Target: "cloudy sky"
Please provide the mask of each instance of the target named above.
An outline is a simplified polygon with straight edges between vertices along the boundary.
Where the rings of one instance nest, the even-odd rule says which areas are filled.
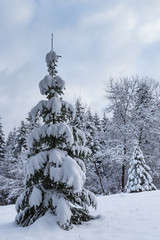
[[[0,114],[6,135],[14,126],[18,126],[21,120],[24,120],[30,110],[42,97],[39,92],[38,85],[40,80],[47,74],[47,70],[45,60],[45,55],[51,49],[50,41],[52,31],[54,35],[54,49],[58,55],[62,55],[58,67],[59,74],[66,82],[66,93],[65,98],[71,102],[77,97],[81,97],[85,103],[89,104],[94,111],[102,112],[105,106],[104,93],[104,83],[108,80],[110,76],[117,77],[136,75],[143,76],[148,76],[160,81],[160,0],[50,0],[0,0],[0,105]]]

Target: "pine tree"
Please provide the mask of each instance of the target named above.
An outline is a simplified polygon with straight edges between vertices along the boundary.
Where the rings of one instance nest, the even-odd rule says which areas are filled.
[[[152,178],[150,174],[150,169],[147,165],[144,158],[143,154],[139,146],[137,144],[134,148],[133,154],[131,159],[130,166],[128,173],[128,179],[126,187],[126,191],[129,192],[138,192],[147,191],[156,190],[156,187],[154,186]]]
[[[0,163],[1,169],[0,174],[2,175],[3,164],[4,160],[5,152],[5,140],[3,131],[3,127],[1,121],[1,117],[0,120],[0,161],[1,165]]]
[[[96,111],[93,117],[93,122],[97,130],[100,131],[101,129],[101,123],[100,118],[97,112]]]
[[[89,108],[88,111],[86,113],[86,130],[87,146],[91,149],[92,153],[92,156],[90,160],[87,164],[88,171],[87,172],[87,177],[86,186],[95,193],[102,194],[100,193],[105,194],[104,185],[102,179],[102,165],[103,159],[102,154],[103,148],[101,140],[102,140],[102,133],[101,122],[99,117],[97,113],[93,114],[95,115],[93,117]]]
[[[46,56],[46,60],[48,68],[49,75],[46,75],[39,85],[41,94],[46,96],[47,100],[42,100],[33,108],[31,113],[33,118],[36,118],[38,113],[43,119],[43,124],[32,131],[28,138],[28,162],[26,168],[26,188],[22,195],[17,199],[16,206],[17,211],[16,222],[22,226],[27,226],[31,224],[46,213],[49,210],[51,214],[56,216],[58,225],[63,229],[68,230],[74,224],[79,224],[83,221],[87,221],[93,218],[89,213],[88,206],[96,207],[96,200],[94,194],[84,188],[85,178],[85,166],[83,161],[89,155],[90,151],[84,146],[85,142],[85,137],[82,131],[67,124],[74,114],[74,109],[72,105],[62,99],[62,96],[65,84],[64,82],[57,74],[56,66],[57,66],[58,57],[52,49]]]
[[[75,126],[83,131],[84,129],[85,131],[85,108],[82,103],[80,99],[81,98],[77,98],[75,102],[75,116],[73,120],[71,120],[71,125],[74,126]]]
[[[22,120],[20,126],[17,130],[17,134],[16,145],[16,153],[14,153],[18,156],[17,157],[27,149],[27,144],[26,140],[27,136],[27,124],[23,121]]]
[[[5,200],[4,202],[5,197],[4,196],[3,187],[5,179],[4,174],[4,170],[5,154],[5,140],[3,131],[3,127],[1,121],[1,117],[0,119],[0,205],[4,205]]]
[[[4,169],[4,173],[3,186],[1,190],[4,197],[3,205],[4,204],[14,204],[19,195],[23,192],[24,188],[24,173],[23,162],[21,156],[21,152],[19,152],[18,135],[19,137],[19,127],[18,129],[14,128],[14,130],[10,132],[7,139],[6,144],[5,150],[6,150],[5,156]]]
[[[101,123],[101,126],[103,130],[104,134],[108,129],[106,128],[108,128],[109,120],[106,116],[105,112],[104,111],[103,116]]]
[[[27,123],[26,121],[27,131],[27,135],[29,135],[33,129],[39,127],[41,124],[41,120],[40,116],[36,116],[36,117],[34,120],[32,117],[31,112],[29,112],[27,118],[26,117]]]

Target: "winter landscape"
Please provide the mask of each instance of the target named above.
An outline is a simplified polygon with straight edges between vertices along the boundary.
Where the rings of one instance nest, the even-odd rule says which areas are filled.
[[[34,78],[39,77],[39,82],[35,90],[28,77],[34,68],[29,62],[23,66],[11,67],[3,68],[6,63],[2,61],[0,75],[6,82],[1,84],[0,107],[2,109],[0,117],[0,239],[4,240],[25,239],[29,240],[38,239],[66,239],[87,240],[91,239],[126,240],[131,239],[160,240],[160,209],[159,204],[160,192],[160,81],[147,76],[147,69],[135,75],[134,66],[131,72],[123,71],[122,75],[117,68],[117,76],[111,75],[103,84],[103,96],[106,107],[102,107],[97,86],[98,82],[94,81],[94,76],[101,78],[95,73],[99,67],[92,69],[93,82],[86,85],[87,75],[83,81],[80,80],[85,72],[83,68],[77,63],[77,72],[66,72],[61,64],[68,64],[69,60],[63,61],[63,56],[56,50],[53,32],[50,36],[50,45],[43,57],[45,64],[43,75],[40,69],[37,74],[33,74]],[[18,22],[25,26],[27,21],[29,27],[33,29],[40,24],[39,19],[35,13],[45,15],[44,9],[49,11],[48,19],[54,4],[59,13],[63,10],[67,17],[68,24],[73,24],[75,18],[78,27],[85,25],[80,16],[84,14],[87,26],[93,23],[101,27],[103,19],[110,25],[117,26],[118,22],[117,16],[120,16],[124,9],[131,9],[126,17],[128,24],[127,33],[137,37],[137,47],[139,43],[137,33],[139,25],[143,26],[142,21],[135,15],[137,4],[130,6],[123,1],[119,4],[101,1],[106,11],[101,7],[97,9],[97,0],[93,1],[92,11],[87,15],[91,1],[88,0],[86,6],[82,0],[79,11],[73,0],[68,3],[79,14],[69,18],[70,11],[64,1],[60,1],[59,5],[54,1],[47,0],[45,4],[39,0],[21,1],[17,0],[13,8],[13,22],[18,29]],[[154,24],[145,26],[152,36],[148,43],[158,41],[155,32],[160,34],[155,22]],[[82,91],[89,91],[86,99],[82,93],[73,99],[74,91],[71,87],[66,91],[69,74],[71,78],[70,84]],[[15,79],[15,89],[9,83],[8,88],[12,96],[8,96],[3,89],[7,87],[7,82],[11,79]],[[23,100],[24,106],[17,110],[15,93],[21,100],[24,92]],[[9,113],[13,122],[19,120],[19,125],[10,125],[8,120],[4,122]],[[0,1],[5,14],[9,15],[7,2]],[[147,2],[142,17],[148,21],[145,17],[151,5]],[[152,7],[155,13],[159,4],[156,0]],[[78,54],[73,54],[75,63],[81,59]],[[30,21],[25,20],[17,9],[21,10]],[[77,47],[87,43],[83,38],[83,42],[78,42]],[[65,30],[65,18],[60,22]],[[21,86],[27,82],[28,86],[26,90]],[[58,45],[67,49],[60,40]],[[57,28],[57,34],[59,41],[61,34]],[[126,60],[127,70],[131,67]],[[73,83],[73,75],[75,82],[77,74],[77,84]],[[55,15],[54,20],[59,19],[59,15]],[[32,56],[36,62],[35,51]],[[21,79],[22,83],[18,83],[16,79]],[[114,37],[114,30],[109,28]],[[18,117],[23,114],[23,121]],[[26,16],[27,9],[31,14]],[[86,101],[93,98],[90,104]],[[16,70],[17,78],[13,78]],[[74,53],[76,42],[72,49]],[[28,95],[27,91],[31,91],[31,95]],[[143,43],[138,46],[142,49]],[[112,64],[116,66],[115,59]],[[31,46],[36,44],[31,41]],[[144,5],[138,6],[143,9]],[[10,114],[7,105],[11,110]],[[155,21],[151,14],[151,19]],[[134,52],[130,52],[131,57]]]

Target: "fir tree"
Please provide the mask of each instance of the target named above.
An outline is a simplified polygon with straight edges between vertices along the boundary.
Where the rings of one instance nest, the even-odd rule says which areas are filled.
[[[24,170],[22,158],[21,156],[22,152],[19,150],[20,146],[18,141],[19,137],[19,127],[18,129],[14,128],[14,130],[9,133],[6,143],[5,163],[4,164],[4,177],[2,191],[4,198],[3,204],[14,204],[19,195],[23,192],[24,188]]]
[[[33,129],[39,127],[41,124],[41,120],[40,116],[36,116],[36,117],[34,120],[32,117],[31,112],[29,112],[27,118],[26,117],[27,123],[26,121],[27,131],[27,135],[29,135]]]
[[[93,155],[92,156],[90,160],[87,164],[88,171],[87,172],[87,177],[86,186],[90,189],[95,193],[101,194],[101,193],[105,194],[104,186],[102,178],[103,173],[102,164],[103,161],[102,156],[103,147],[102,144],[102,130],[101,126],[100,119],[97,113],[96,112],[94,116],[92,116],[90,109],[89,109],[86,114],[86,131],[87,145],[91,150]]]
[[[101,122],[99,116],[97,112],[96,111],[93,117],[93,122],[97,130],[100,131],[101,129]]]
[[[101,126],[103,130],[103,132],[105,132],[109,129],[106,128],[108,128],[109,120],[106,116],[105,111],[103,114],[103,117],[101,121]]]
[[[56,215],[58,225],[63,229],[68,230],[74,224],[79,224],[83,221],[87,221],[93,218],[89,213],[88,206],[96,207],[96,200],[94,194],[84,188],[85,178],[85,166],[83,161],[89,155],[90,151],[84,146],[85,142],[85,137],[82,131],[67,124],[74,114],[74,109],[72,105],[62,99],[63,90],[65,85],[63,80],[57,75],[56,64],[57,66],[58,57],[52,49],[46,56],[46,60],[48,68],[49,75],[45,76],[39,85],[41,94],[46,96],[47,100],[42,100],[33,108],[31,113],[33,118],[36,118],[38,113],[43,119],[43,124],[32,131],[28,138],[28,162],[26,168],[26,188],[22,195],[17,199],[16,206],[17,211],[16,222],[22,226],[27,226],[31,224],[46,213],[49,210],[51,214]]]
[[[3,127],[1,121],[1,117],[0,119],[0,156],[1,170],[2,171],[3,161],[4,163],[5,149],[5,140],[3,131]],[[0,173],[2,174],[2,172]]]
[[[83,130],[85,130],[85,108],[82,104],[80,98],[78,98],[77,100],[76,98],[75,105],[75,116],[73,120],[71,121],[71,125],[75,126],[80,129]]]
[[[17,136],[16,143],[17,141],[16,150],[17,157],[27,149],[27,144],[26,140],[27,136],[27,124],[23,121],[22,120],[20,126],[17,130]]]
[[[3,191],[3,187],[5,179],[4,175],[4,171],[5,155],[5,141],[4,137],[3,128],[1,121],[1,117],[0,119],[0,205],[4,205],[5,201],[4,199],[5,199],[4,193]]]
[[[147,165],[144,158],[143,154],[139,146],[137,144],[134,148],[133,154],[131,159],[130,166],[128,173],[128,179],[126,187],[126,191],[129,192],[140,192],[145,191],[156,190],[156,187],[154,186],[152,178],[150,174],[150,169]]]

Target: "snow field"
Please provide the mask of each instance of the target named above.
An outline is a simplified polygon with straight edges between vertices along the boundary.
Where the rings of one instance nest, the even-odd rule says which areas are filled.
[[[95,216],[100,215],[101,217],[95,220],[81,225],[75,226],[69,231],[65,231],[59,228],[56,222],[56,218],[48,213],[44,216],[28,227],[21,227],[15,224],[14,220],[16,213],[14,205],[0,207],[0,239],[3,240],[62,240],[119,240],[160,240],[160,206],[159,202],[160,196],[160,191],[149,191],[151,192],[136,193],[124,194],[120,194],[102,197],[103,196],[98,197],[98,207],[97,211],[91,210]]]

